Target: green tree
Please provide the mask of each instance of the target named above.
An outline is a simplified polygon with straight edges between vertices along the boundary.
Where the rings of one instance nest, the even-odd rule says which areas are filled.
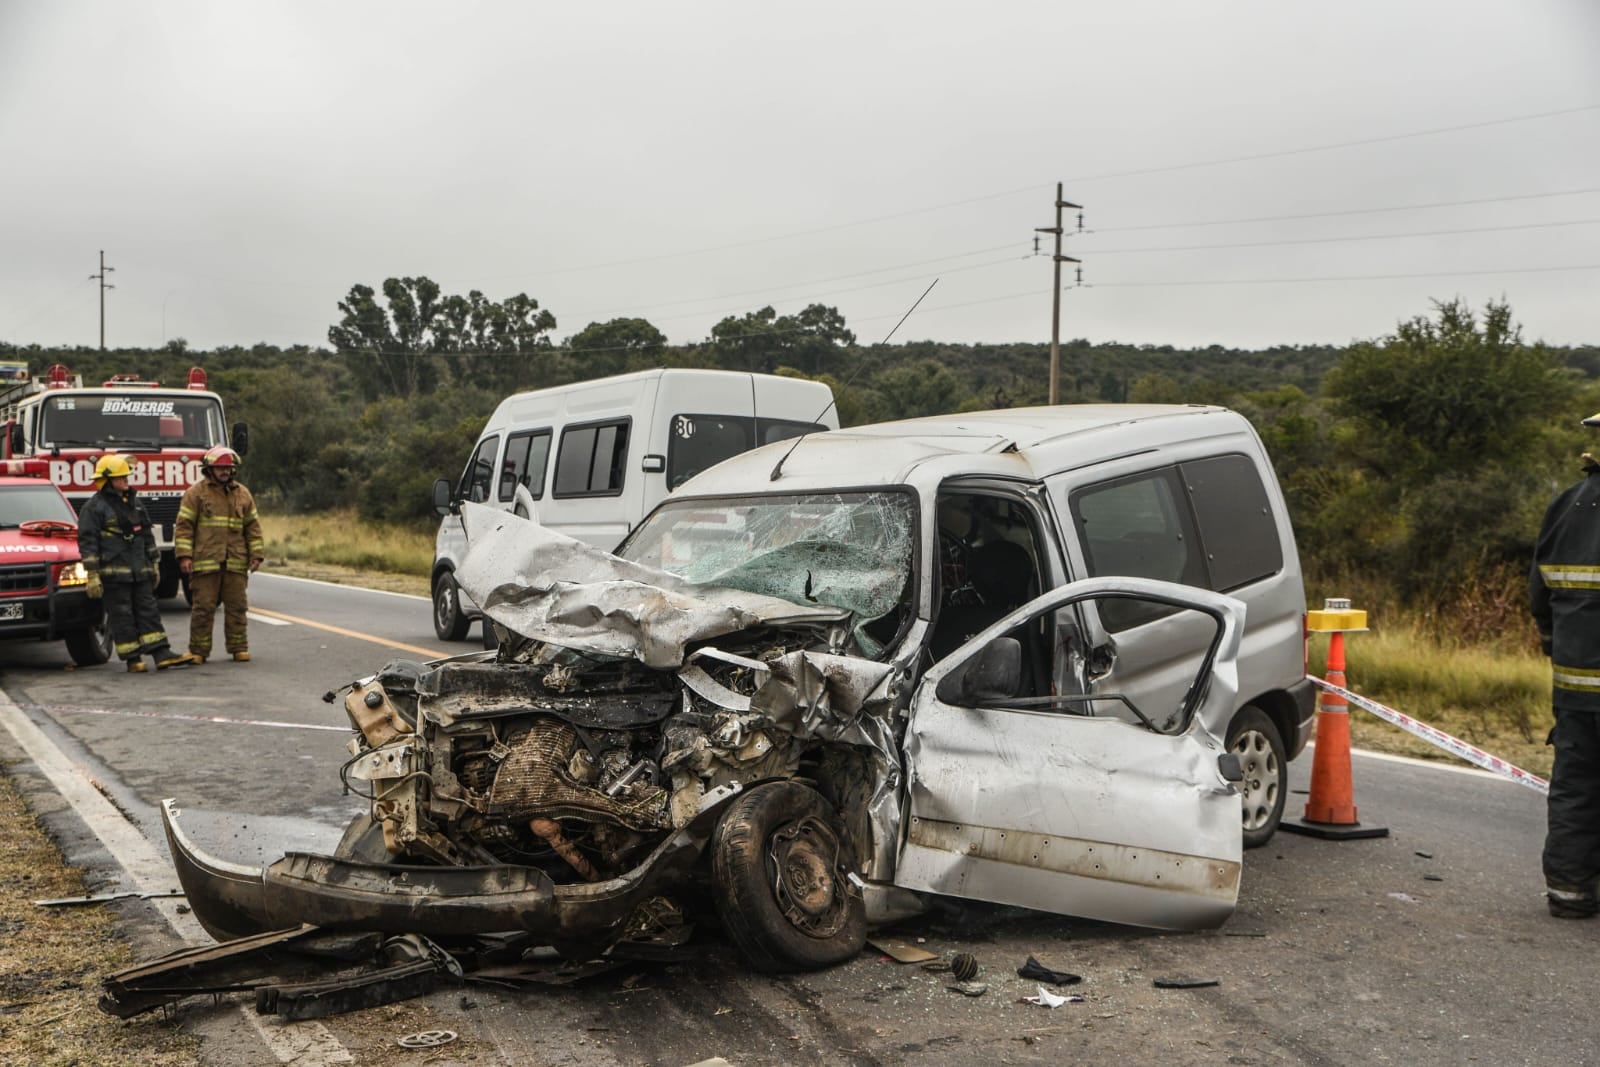
[[[436,282],[421,276],[387,279],[383,285],[384,306],[370,287],[357,284],[338,306],[344,318],[329,330],[329,340],[338,352],[352,357],[351,370],[369,401],[389,396],[408,397],[434,391],[445,366],[455,379],[503,392],[559,382],[553,348],[547,335],[557,326],[554,315],[524,293],[496,303],[474,289],[466,296],[444,296]]]
[[[549,334],[557,325],[554,315],[526,294],[517,294],[501,302],[489,301],[479,290],[471,290],[466,297],[450,296],[441,303],[434,339],[456,381],[473,383],[502,394],[557,383],[561,375]]]
[[[1543,345],[1524,345],[1507,303],[1488,303],[1480,319],[1461,301],[1435,302],[1433,316],[1404,321],[1392,336],[1353,345],[1326,377],[1324,391],[1333,412],[1344,419],[1331,438],[1346,474],[1341,491],[1324,499],[1321,514],[1340,517],[1350,554],[1386,566],[1390,580],[1406,595],[1441,593],[1480,570],[1526,556],[1546,493],[1544,440],[1566,397],[1566,375]],[[1361,500],[1358,512],[1349,506],[1351,497]]]
[[[580,379],[606,376],[630,369],[643,369],[660,364],[667,345],[667,337],[643,318],[616,318],[604,323],[591,323],[567,341],[567,347]]]
[[[339,324],[329,328],[328,339],[338,352],[352,357],[351,370],[369,400],[384,396],[407,397],[432,390],[438,379],[438,362],[431,356],[434,323],[439,311],[440,288],[427,277],[388,279],[382,285],[387,308],[380,304],[373,288],[357,283],[337,306],[343,315]]]
[[[711,328],[714,352],[724,367],[772,374],[780,366],[792,366],[812,377],[829,372],[829,364],[838,351],[855,343],[855,335],[845,327],[845,319],[833,308],[813,303],[794,316],[778,316],[770,305],[740,318],[727,317]]]

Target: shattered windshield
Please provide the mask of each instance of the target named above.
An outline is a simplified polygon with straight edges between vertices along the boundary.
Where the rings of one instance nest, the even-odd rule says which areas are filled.
[[[617,552],[622,558],[671,572],[690,582],[717,585],[780,598],[802,605],[826,605],[854,612],[858,628],[893,612],[908,588],[914,544],[915,510],[912,494],[902,491],[875,491],[668,502],[652,514]]]

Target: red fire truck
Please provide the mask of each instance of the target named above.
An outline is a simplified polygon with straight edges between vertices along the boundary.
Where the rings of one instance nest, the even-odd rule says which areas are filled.
[[[209,389],[204,370],[192,367],[182,388],[166,387],[133,374],[116,375],[98,387],[87,387],[62,364],[54,364],[43,375],[7,385],[0,377],[0,418],[5,424],[0,442],[0,474],[30,473],[40,459],[48,462],[48,476],[79,511],[96,490],[92,479],[96,461],[107,452],[125,455],[134,469],[129,483],[138,490],[150,516],[162,555],[158,597],[176,596],[182,586],[173,551],[174,528],[182,492],[201,478],[200,459],[207,449],[227,442],[243,456],[248,444],[245,424],[234,424],[230,442],[221,398]]]

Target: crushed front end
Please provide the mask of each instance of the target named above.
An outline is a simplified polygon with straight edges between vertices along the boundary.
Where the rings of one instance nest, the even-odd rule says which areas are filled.
[[[175,803],[162,806],[169,843],[194,914],[214,937],[230,939],[297,924],[433,936],[521,931],[573,958],[591,956],[622,940],[652,936],[652,926],[714,904],[706,855],[725,810],[748,789],[797,779],[823,799],[826,817],[805,816],[794,856],[812,864],[810,894],[821,879],[834,906],[860,913],[858,871],[868,871],[892,820],[900,777],[892,728],[895,667],[860,656],[850,612],[723,589],[709,594],[659,575],[654,586],[602,572],[597,582],[560,585],[558,605],[542,604],[539,623],[509,610],[495,616],[564,641],[531,639],[507,628],[500,650],[426,665],[399,661],[349,687],[343,706],[355,729],[341,777],[346,787],[369,798],[370,812],[354,821],[332,856],[292,853],[263,869],[239,866],[205,855],[184,832]],[[492,616],[507,596],[503,588],[480,593]],[[527,583],[515,584],[523,608]]]

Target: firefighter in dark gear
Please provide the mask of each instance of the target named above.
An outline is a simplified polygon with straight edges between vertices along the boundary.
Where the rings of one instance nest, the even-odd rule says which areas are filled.
[[[1548,826],[1542,861],[1550,913],[1561,918],[1593,918],[1600,910],[1600,461],[1587,452],[1583,457],[1585,477],[1558,495],[1547,510],[1537,539],[1530,579],[1531,607],[1544,649],[1551,659],[1555,725],[1546,742],[1555,748],[1548,800]],[[1600,414],[1583,421],[1586,426],[1600,427]]]
[[[236,479],[239,457],[230,447],[218,446],[209,450],[202,459],[203,478],[185,491],[178,513],[174,541],[181,572],[189,577],[192,610],[188,653],[202,663],[211,655],[216,608],[220,600],[224,607],[224,647],[236,662],[250,661],[247,633],[248,577],[264,560],[264,536],[252,493]]]
[[[103,598],[117,656],[126,661],[129,672],[147,672],[144,655],[152,656],[158,670],[189,665],[192,657],[178,654],[170,646],[162,625],[154,589],[159,573],[159,554],[146,510],[127,483],[132,468],[124,455],[106,454],[95,465],[95,484],[99,491],[85,504],[79,516],[78,544],[82,563],[88,573],[87,591],[90,598]]]

